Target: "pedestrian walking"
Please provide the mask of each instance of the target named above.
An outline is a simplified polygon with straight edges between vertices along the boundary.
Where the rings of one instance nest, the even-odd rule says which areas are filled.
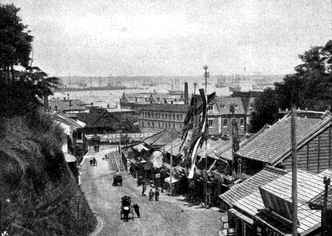
[[[149,200],[152,201],[154,196],[154,193],[152,189],[150,189],[149,194]]]
[[[145,181],[144,183],[143,181],[142,188],[142,196],[145,196],[146,194],[145,195],[146,187]]]
[[[140,209],[138,208],[140,208],[138,204],[136,202],[133,206],[135,212],[138,218],[140,218]]]
[[[155,194],[155,201],[159,201],[159,197],[160,193],[157,187],[154,194]]]

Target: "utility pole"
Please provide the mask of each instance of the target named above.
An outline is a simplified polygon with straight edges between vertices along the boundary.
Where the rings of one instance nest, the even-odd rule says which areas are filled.
[[[327,227],[327,206],[328,190],[328,186],[329,186],[331,181],[330,178],[324,177],[324,192],[323,205],[321,214],[321,218],[322,236],[328,236]]]
[[[292,221],[292,234],[293,236],[297,236],[298,235],[297,230],[297,183],[297,169],[296,148],[296,111],[295,106],[292,106],[291,117],[291,140],[292,160],[292,206],[293,210]]]
[[[205,139],[205,181],[204,185],[205,193],[205,203],[206,209],[208,206],[208,192],[207,194],[208,188],[208,183],[207,185],[208,179],[207,168],[208,164],[207,155],[207,144],[208,140],[206,136]],[[208,121],[207,116],[208,116],[207,111],[208,111],[207,106],[208,108],[207,91],[207,80],[209,76],[208,67],[206,64],[203,68],[204,69],[205,87],[205,93],[206,101],[207,103],[205,108],[206,110],[206,123],[204,136],[205,135],[207,134],[208,125]]]

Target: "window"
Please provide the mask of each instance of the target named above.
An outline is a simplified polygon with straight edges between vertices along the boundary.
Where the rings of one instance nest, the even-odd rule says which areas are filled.
[[[210,111],[208,110],[213,110],[213,105],[208,105],[208,106],[207,110]]]
[[[242,118],[240,118],[240,126],[244,126],[244,119]]]
[[[213,121],[214,120],[210,119],[208,121],[208,125],[210,128],[213,124]]]
[[[176,120],[176,116],[177,115],[173,114],[173,120]]]
[[[223,125],[224,127],[228,125],[228,119],[226,117],[223,122]]]

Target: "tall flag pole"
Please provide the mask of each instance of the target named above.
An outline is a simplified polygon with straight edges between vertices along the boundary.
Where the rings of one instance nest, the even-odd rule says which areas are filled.
[[[207,145],[208,139],[206,136],[207,132],[206,132],[208,128],[207,115],[207,109],[208,105],[207,103],[205,108],[206,110],[206,126],[204,135],[205,137],[205,173],[205,180],[204,184],[205,194],[205,205],[207,208],[208,204],[208,200],[207,187],[208,178],[207,171],[208,167],[207,152]],[[206,101],[208,100],[207,97],[207,80],[209,76],[208,67],[206,64],[203,68],[204,69],[205,87],[205,93]]]
[[[292,234],[293,236],[297,236],[298,235],[297,230],[297,183],[297,168],[296,147],[296,111],[294,106],[292,106],[291,117],[291,139],[292,159],[292,206],[293,210],[292,221]]]

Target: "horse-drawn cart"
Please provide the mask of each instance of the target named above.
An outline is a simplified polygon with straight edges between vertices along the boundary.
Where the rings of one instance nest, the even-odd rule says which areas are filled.
[[[131,198],[128,196],[123,196],[121,199],[121,203],[120,218],[124,220],[124,221],[128,221],[131,217],[132,220],[134,217],[133,210],[131,204]]]

